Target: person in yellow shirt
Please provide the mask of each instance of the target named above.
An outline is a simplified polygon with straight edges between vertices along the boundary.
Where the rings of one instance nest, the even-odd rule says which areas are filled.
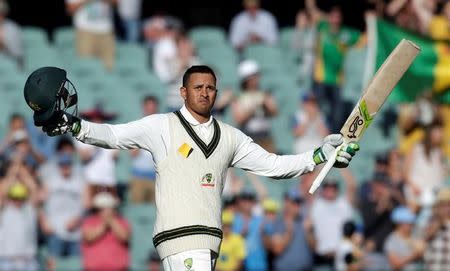
[[[234,217],[233,212],[227,210],[222,212],[223,237],[220,249],[219,255],[216,266],[216,271],[237,271],[242,269],[242,263],[246,256],[246,252],[245,241],[242,236],[239,235],[232,232],[232,225]]]

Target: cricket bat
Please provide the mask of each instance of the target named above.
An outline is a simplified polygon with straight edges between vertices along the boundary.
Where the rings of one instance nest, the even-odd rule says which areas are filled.
[[[415,58],[420,52],[420,48],[412,42],[407,40],[403,39],[391,53],[384,62],[370,81],[363,94],[347,119],[340,132],[343,136],[344,141],[343,145],[352,142],[358,142],[367,128],[371,123],[377,113],[395,86],[412,63]],[[337,153],[341,146],[335,149],[335,151],[324,166],[315,179],[310,188],[309,193],[312,194],[316,191],[332,167],[336,160]]]

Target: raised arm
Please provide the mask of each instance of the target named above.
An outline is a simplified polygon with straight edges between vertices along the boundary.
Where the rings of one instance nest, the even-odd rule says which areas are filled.
[[[333,167],[347,167],[352,158],[360,147],[356,143],[350,143],[349,145],[343,144],[343,140],[342,135],[336,134],[330,135],[325,138],[321,147],[298,155],[279,155],[268,152],[239,130],[235,129],[236,138],[235,153],[231,166],[243,169],[252,173],[277,179],[285,179],[297,177],[303,174],[314,170],[315,166],[324,162],[335,153],[335,150],[338,146],[340,149],[337,153],[336,162]]]
[[[155,114],[128,123],[115,125],[94,123],[82,120],[65,112],[55,112],[53,117],[43,125],[43,130],[50,136],[60,135],[69,132],[81,142],[105,148],[114,149],[134,149],[139,148],[151,151],[158,145],[161,140],[163,131],[168,128],[167,115],[163,114]]]
[[[313,21],[313,22],[317,22],[321,20],[321,19],[325,17],[324,13],[317,7],[316,2],[315,0],[306,0],[305,5],[306,9],[309,13],[310,14]]]
[[[280,179],[293,178],[299,176],[304,173],[312,171],[316,165],[313,159],[313,150],[299,155],[278,155],[273,153],[269,153],[242,132],[236,129],[236,138],[237,142],[236,151],[232,164],[233,167],[241,168],[254,174]]]

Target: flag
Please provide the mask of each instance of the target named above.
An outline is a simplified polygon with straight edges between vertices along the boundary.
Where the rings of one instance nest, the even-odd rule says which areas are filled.
[[[440,102],[450,104],[450,42],[433,40],[420,34],[411,32],[399,27],[392,23],[376,18],[368,19],[368,63],[377,69],[379,68],[391,52],[403,38],[410,40],[421,47],[421,52],[399,82],[389,98],[389,101],[398,103],[409,102],[414,102],[418,96],[427,91],[432,91],[434,97]],[[368,73],[373,74],[374,68]]]

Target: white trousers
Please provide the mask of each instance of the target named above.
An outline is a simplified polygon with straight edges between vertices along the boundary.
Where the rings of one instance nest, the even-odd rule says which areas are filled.
[[[213,271],[214,269],[217,256],[214,254],[217,254],[208,249],[196,249],[175,254],[167,257],[162,260],[163,267],[164,271]]]

